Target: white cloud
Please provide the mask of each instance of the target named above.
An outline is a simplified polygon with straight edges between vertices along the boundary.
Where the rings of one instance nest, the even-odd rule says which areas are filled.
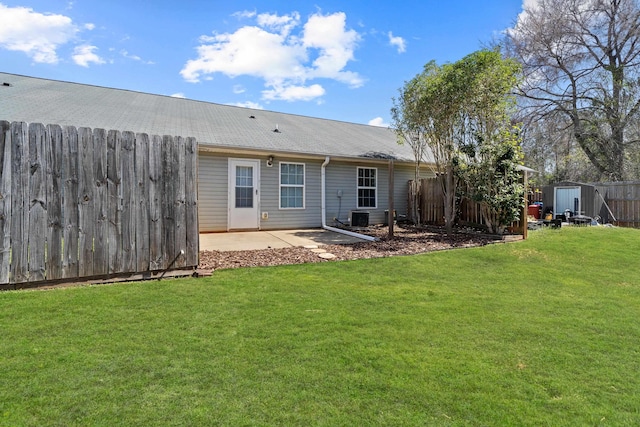
[[[232,16],[239,18],[252,18],[256,16],[258,12],[254,11],[250,11],[244,10],[246,11],[241,11],[233,13]]]
[[[389,124],[384,122],[384,119],[381,117],[377,117],[373,119],[372,119],[367,123],[372,126],[383,127],[389,127]]]
[[[359,34],[353,30],[345,31],[346,15],[340,12],[326,16],[316,14],[310,17],[304,28],[303,45],[308,48],[315,48],[320,50],[319,54],[313,64],[316,68],[309,73],[312,77],[322,77],[335,79],[348,84],[353,87],[360,87],[365,83],[357,73],[342,71],[349,61],[354,59],[353,53],[360,38]]]
[[[320,78],[333,79],[347,84],[353,88],[364,85],[364,80],[358,73],[345,70],[348,63],[354,59],[354,52],[361,37],[355,30],[346,30],[346,15],[341,12],[328,15],[313,14],[302,27],[299,13],[295,12],[288,15],[260,14],[245,11],[234,14],[241,17],[255,19],[256,25],[242,27],[233,33],[215,34],[208,36],[201,36],[196,58],[187,61],[180,73],[186,81],[193,82],[210,79],[213,74],[220,73],[233,78],[242,75],[256,77],[264,80],[263,98],[267,100],[310,100],[324,95],[325,89],[319,84],[307,84],[308,81]]]
[[[320,84],[314,84],[310,86],[277,86],[272,89],[263,91],[263,99],[271,101],[272,100],[297,101],[297,100],[308,101],[321,97],[325,94],[325,90]]]
[[[137,61],[141,61],[142,60],[139,56],[127,53],[129,52],[125,50],[121,50],[120,52],[123,57]]]
[[[155,63],[156,62],[143,60],[140,56],[132,54],[131,54],[127,51],[123,49],[123,50],[120,51],[120,53],[123,57],[149,65],[154,65]]]
[[[24,7],[8,7],[0,3],[0,47],[8,50],[24,52],[36,62],[54,64],[58,62],[57,49],[61,46],[71,41],[79,30],[77,26],[73,24],[72,19],[66,16],[57,14],[44,14],[33,11],[33,9]]]
[[[523,0],[522,5],[522,11],[518,15],[516,20],[516,24],[514,28],[510,28],[506,30],[508,32],[513,31],[517,31],[518,26],[523,25],[527,26],[527,22],[530,18],[530,14],[534,13],[535,14],[541,11],[541,0]],[[578,4],[578,6],[587,6],[589,3],[585,0],[582,5]]]
[[[96,24],[90,23],[86,23],[88,24],[84,24],[84,28],[88,30],[94,30],[96,26],[94,25]]]
[[[223,34],[214,36],[207,39],[205,44],[200,45],[197,49],[199,56],[196,60],[189,60],[181,72],[184,79],[191,82],[198,82],[201,76],[218,72],[233,77],[241,75],[247,75],[262,78],[269,82],[285,79],[294,79],[303,77],[304,69],[300,65],[305,53],[301,47],[286,45],[283,35],[271,33],[257,27],[248,26],[240,29],[232,34]]]
[[[276,31],[285,36],[289,34],[293,28],[297,27],[300,23],[300,16],[298,12],[295,12],[291,15],[287,15],[279,16],[275,14],[261,14],[257,15],[257,22],[259,26]]]
[[[78,65],[85,67],[89,67],[90,63],[100,64],[104,64],[105,62],[102,58],[97,55],[94,51],[98,49],[96,46],[86,45],[81,45],[74,48],[74,53],[72,56],[73,61]]]
[[[186,98],[185,94],[181,92],[179,92],[177,93],[171,94],[170,97],[178,98],[182,98],[182,99]]]
[[[406,40],[399,36],[393,36],[392,32],[389,32],[388,35],[389,39],[389,43],[397,48],[398,53],[404,53],[406,50]]]
[[[246,92],[246,90],[244,86],[240,85],[234,85],[232,90],[234,94],[240,94]]]
[[[247,108],[263,110],[264,108],[261,104],[250,101],[245,101],[247,102],[240,102],[236,103],[228,104],[229,105]]]

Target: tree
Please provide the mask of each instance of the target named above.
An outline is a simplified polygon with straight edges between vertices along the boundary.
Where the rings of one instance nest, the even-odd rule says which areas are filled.
[[[540,120],[559,112],[569,122],[575,140],[602,178],[617,181],[625,178],[625,160],[629,151],[634,151],[639,140],[628,132],[629,127],[638,119],[640,107],[640,6],[637,0],[540,0],[527,3],[515,26],[507,32],[505,47],[507,53],[522,63],[525,77],[519,87],[523,108]]]
[[[470,196],[481,203],[485,220],[492,231],[496,231],[513,220],[511,206],[514,202],[521,207],[522,193],[514,179],[515,168],[521,159],[519,139],[510,122],[513,100],[509,95],[515,85],[519,67],[513,60],[503,60],[498,51],[482,50],[469,55],[456,63],[439,66],[432,61],[425,66],[424,70],[401,89],[401,97],[394,101],[392,112],[394,127],[402,140],[420,147],[422,154],[427,146],[432,155],[436,173],[442,185],[447,233],[451,233],[457,210],[457,195],[460,179],[464,178]]]
[[[460,108],[461,98],[456,88],[447,77],[451,64],[439,66],[432,60],[425,65],[423,72],[407,82],[400,91],[401,95],[398,99],[394,99],[394,105],[391,111],[392,117],[392,125],[399,137],[399,142],[409,144],[413,149],[417,165],[430,153],[435,174],[440,180],[443,192],[445,212],[445,225],[447,233],[451,234],[456,212],[456,194],[458,179],[455,169],[457,157],[455,130]],[[416,171],[416,181],[419,176]]]
[[[556,182],[568,181],[583,182],[593,182],[600,179],[600,175],[593,166],[574,138],[570,123],[562,113],[557,112],[546,116],[541,120],[537,120],[524,123],[522,131],[522,147],[526,165],[540,172],[540,174],[535,176],[535,182],[539,185],[544,185]]]
[[[454,77],[463,90],[465,102],[461,106],[461,118],[459,127],[460,143],[459,148],[462,158],[459,164],[459,173],[464,181],[467,197],[480,203],[481,213],[489,232],[501,235],[505,228],[519,217],[522,208],[524,188],[521,182],[521,172],[517,169],[522,160],[519,127],[512,125],[511,120],[515,107],[515,100],[512,92],[520,72],[519,64],[513,60],[503,59],[498,51],[483,50],[470,54],[453,65]]]
[[[420,196],[419,185],[421,166],[423,162],[427,163],[429,156],[429,145],[427,141],[427,135],[426,131],[421,124],[420,98],[421,94],[420,87],[420,80],[415,78],[406,83],[404,88],[400,90],[401,96],[393,99],[394,105],[391,112],[393,122],[392,127],[396,132],[399,144],[407,144],[412,150],[414,157],[415,164],[414,175],[414,184],[411,190],[410,196],[414,200],[411,204],[412,211],[408,212],[409,220],[416,224],[420,223],[419,207],[418,203]]]

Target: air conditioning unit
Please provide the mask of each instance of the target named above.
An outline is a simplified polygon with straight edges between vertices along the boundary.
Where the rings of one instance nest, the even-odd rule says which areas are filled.
[[[350,225],[353,227],[368,227],[369,223],[369,212],[365,211],[350,211]]]

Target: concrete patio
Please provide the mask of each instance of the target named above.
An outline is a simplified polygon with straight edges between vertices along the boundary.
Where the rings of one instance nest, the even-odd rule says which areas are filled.
[[[200,233],[200,250],[233,251],[269,249],[278,248],[318,246],[333,244],[346,244],[351,243],[364,242],[365,240],[335,232],[322,229],[298,229],[295,230],[259,231],[237,232],[207,233]]]

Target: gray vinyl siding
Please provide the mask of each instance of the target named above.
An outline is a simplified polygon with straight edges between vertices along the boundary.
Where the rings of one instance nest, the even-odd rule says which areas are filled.
[[[198,215],[200,232],[227,231],[228,196],[228,157],[204,153],[199,153],[198,178]]]
[[[302,228],[317,228],[322,226],[321,213],[321,160],[316,160],[276,157],[271,167],[267,166],[267,156],[229,156],[220,154],[200,153],[199,160],[198,180],[199,226],[201,232],[212,232],[227,231],[228,199],[228,158],[243,158],[260,160],[260,193],[259,208],[261,213],[267,213],[268,219],[260,219],[260,229],[267,230]],[[388,165],[384,163],[356,163],[331,161],[326,169],[327,225],[339,225],[333,220],[334,216],[346,224],[351,210],[357,210],[357,167],[372,167],[377,169],[377,208],[360,209],[370,212],[370,224],[383,223],[388,205]],[[305,209],[280,209],[279,190],[279,174],[281,162],[301,163],[305,165]],[[399,215],[406,215],[407,207],[408,181],[414,178],[413,164],[395,164],[394,193],[394,208]],[[338,190],[342,190],[342,199],[337,198]]]
[[[334,218],[346,224],[351,211],[358,210],[369,212],[369,224],[379,224],[385,221],[385,210],[388,210],[388,164],[349,163],[333,162],[327,166],[326,186],[327,196],[327,215],[326,220],[328,225],[339,225]],[[357,167],[377,168],[377,204],[376,208],[357,209]],[[414,176],[414,166],[410,164],[394,164],[394,208],[398,215],[406,215],[407,211],[408,183]],[[342,190],[342,198],[337,198],[338,190]]]
[[[198,184],[199,222],[199,228],[201,232],[212,232],[227,231],[228,199],[228,164],[229,158],[239,158],[256,159],[260,161],[260,192],[259,205],[260,213],[267,213],[268,219],[260,219],[260,229],[267,230],[302,228],[316,228],[321,227],[321,161],[300,160],[293,158],[276,158],[271,167],[267,166],[267,156],[229,156],[218,154],[200,153],[199,158]],[[279,168],[280,162],[300,163],[305,165],[305,209],[280,209],[279,194]]]
[[[399,216],[401,215],[406,216],[408,212],[409,181],[414,180],[415,178],[415,166],[412,164],[396,164],[394,168],[395,173],[394,182],[395,193],[394,204],[394,208]],[[423,178],[430,178],[435,176],[433,172],[425,168],[421,170],[420,177]]]
[[[376,224],[384,222],[384,210],[387,209],[388,202],[387,198],[388,190],[388,172],[386,164],[349,163],[333,162],[328,165],[326,170],[327,216],[326,220],[328,225],[337,225],[336,218],[346,225],[352,210],[359,210],[369,212],[369,220],[370,224]],[[377,183],[376,194],[377,204],[376,208],[357,209],[357,167],[377,168]],[[342,190],[342,197],[338,197],[338,190]]]
[[[260,228],[264,230],[303,228],[316,228],[321,227],[321,161],[303,160],[291,158],[275,158],[272,167],[266,167],[266,159],[262,159],[261,172],[261,190],[260,211],[268,213],[268,219],[261,219]],[[280,163],[296,163],[305,165],[305,172],[304,209],[280,209],[279,179]]]

